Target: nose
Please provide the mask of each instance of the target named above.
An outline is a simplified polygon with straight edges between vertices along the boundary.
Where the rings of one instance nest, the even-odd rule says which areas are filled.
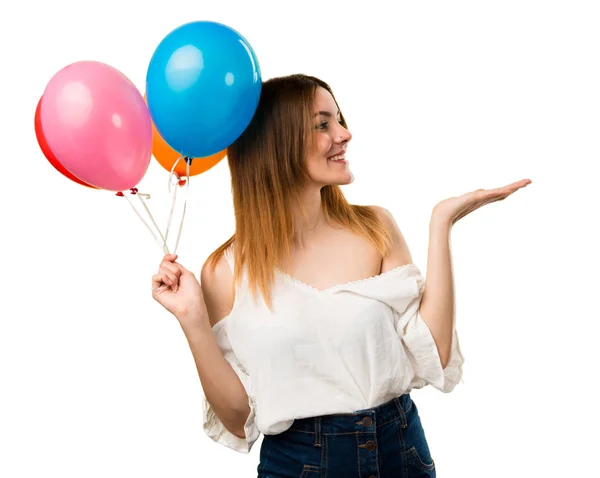
[[[346,129],[342,127],[338,137],[338,142],[340,143],[344,143],[350,141],[352,137],[352,134]]]

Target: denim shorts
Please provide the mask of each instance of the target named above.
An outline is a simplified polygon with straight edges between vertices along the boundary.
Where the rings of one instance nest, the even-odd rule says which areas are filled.
[[[398,478],[436,477],[435,465],[430,453],[416,405],[407,393],[379,406],[350,413],[326,415],[295,420],[289,429],[277,435],[264,435],[260,451],[260,461],[257,469],[259,478]]]

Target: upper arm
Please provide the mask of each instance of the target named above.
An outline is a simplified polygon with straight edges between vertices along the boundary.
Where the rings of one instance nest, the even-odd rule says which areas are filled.
[[[226,257],[222,254],[213,271],[206,260],[201,271],[201,286],[211,326],[213,326],[222,319],[229,315],[233,307],[235,297],[232,289],[233,275]]]
[[[399,227],[390,211],[380,206],[372,206],[373,210],[377,213],[379,217],[389,228],[392,238],[388,252],[382,261],[381,273],[383,273],[405,264],[413,263],[413,261],[409,248]]]

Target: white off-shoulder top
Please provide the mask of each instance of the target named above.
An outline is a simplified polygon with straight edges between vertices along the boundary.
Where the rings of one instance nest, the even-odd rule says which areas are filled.
[[[236,290],[234,304],[231,313],[214,325],[213,332],[225,358],[239,377],[247,393],[251,412],[245,424],[245,439],[238,438],[225,428],[204,396],[203,402],[203,430],[216,442],[242,453],[248,453],[260,434],[278,434],[288,429],[295,419],[337,413],[348,413],[377,406],[414,389],[430,385],[445,393],[452,391],[461,379],[464,360],[454,327],[450,361],[443,370],[434,339],[418,311],[426,282],[416,265],[411,263],[370,278],[339,284],[324,290],[319,290],[277,270],[272,296],[274,312],[270,312],[263,300],[252,300],[245,275]],[[224,252],[233,272],[233,244]]]

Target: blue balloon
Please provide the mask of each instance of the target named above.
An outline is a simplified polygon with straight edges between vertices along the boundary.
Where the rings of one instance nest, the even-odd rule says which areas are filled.
[[[160,42],[151,59],[146,76],[146,99],[152,119],[159,133],[169,146],[184,156],[195,158],[210,156],[223,150],[233,143],[248,126],[256,110],[261,93],[262,81],[259,63],[251,46],[238,32],[220,23],[205,21],[198,21],[183,25],[172,31]]]

